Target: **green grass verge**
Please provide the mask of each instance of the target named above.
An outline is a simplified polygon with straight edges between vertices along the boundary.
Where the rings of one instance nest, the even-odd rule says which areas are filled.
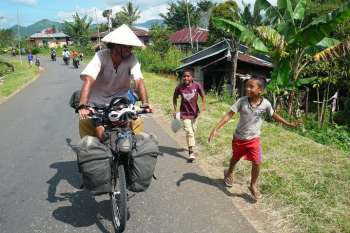
[[[301,232],[350,232],[350,161],[349,154],[317,143],[311,140],[272,124],[264,122],[261,136],[263,152],[263,162],[260,180],[260,188],[264,195],[262,202],[267,203],[281,210],[287,210],[287,214]],[[196,137],[198,141],[206,150],[206,156],[216,157],[218,153],[226,155],[222,165],[227,167],[230,156],[232,135],[238,120],[237,115],[220,131],[220,135],[210,145],[206,141],[210,130],[229,109],[229,105],[214,96],[207,96],[207,111],[200,116],[198,131]],[[145,73],[145,80],[151,103],[159,104],[170,115],[172,108],[172,94],[177,83],[174,79],[150,73]],[[248,162],[240,161],[235,172],[238,179],[245,181],[250,180],[250,166]]]
[[[15,67],[15,72],[7,74],[2,82],[0,82],[0,101],[6,98],[32,80],[37,75],[39,71],[38,66],[37,68],[34,64],[32,67],[29,66],[27,61],[23,59],[23,64],[20,63],[20,61],[12,59],[10,61],[7,57],[5,61],[12,63]],[[5,57],[0,59],[5,60]]]

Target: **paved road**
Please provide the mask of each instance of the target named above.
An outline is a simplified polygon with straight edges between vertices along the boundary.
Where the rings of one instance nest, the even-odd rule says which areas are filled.
[[[0,106],[0,233],[11,233],[44,232],[48,233],[77,232],[112,232],[110,209],[107,196],[91,197],[88,192],[79,190],[80,181],[74,153],[70,147],[78,143],[77,118],[67,104],[72,92],[80,87],[79,70],[62,65],[60,61],[52,62],[41,59],[45,70],[41,77],[19,94]],[[154,181],[147,192],[131,196],[129,203],[131,216],[127,224],[126,232],[135,233],[233,233],[256,232],[233,205],[229,197],[209,180],[195,164],[187,164],[185,158],[186,153],[180,150],[175,142],[151,117],[145,121],[147,130],[157,135],[164,155],[160,156],[156,172],[158,180]]]

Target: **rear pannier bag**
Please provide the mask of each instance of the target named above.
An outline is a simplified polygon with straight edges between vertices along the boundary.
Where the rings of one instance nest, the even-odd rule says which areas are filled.
[[[129,164],[129,169],[127,169],[127,186],[128,190],[135,192],[143,192],[147,190],[151,183],[151,181],[154,176],[154,171],[156,166],[157,160],[159,153],[158,143],[154,136],[144,133],[135,135],[135,144],[132,152],[132,156],[131,160]]]
[[[79,169],[82,175],[83,185],[86,189],[90,190],[93,195],[97,195],[106,193],[111,192],[111,160],[112,156],[109,148],[100,142],[98,138],[90,136],[85,136],[81,141],[79,145],[79,149],[77,155],[78,159],[78,163]]]

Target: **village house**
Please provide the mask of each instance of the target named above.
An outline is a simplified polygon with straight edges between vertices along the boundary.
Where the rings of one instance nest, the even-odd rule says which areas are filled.
[[[62,47],[69,44],[70,37],[64,33],[62,32],[56,32],[56,30],[52,28],[46,28],[39,33],[35,33],[29,37],[29,41],[33,48],[34,47],[46,47],[53,48]]]
[[[194,50],[198,51],[204,48],[207,41],[208,41],[208,37],[209,33],[207,29],[196,27],[192,27],[191,30],[187,27],[175,32],[171,34],[170,34],[169,38],[170,42],[176,46],[178,48],[186,52],[190,52]],[[191,46],[191,36],[192,34],[192,45]],[[193,44],[193,50],[192,47]]]
[[[206,91],[213,90],[220,93],[225,85],[230,90],[232,90],[231,76],[232,64],[231,53],[232,51],[229,40],[224,40],[222,41],[183,59],[181,66],[177,68],[177,71],[181,71],[185,68],[190,68],[194,69],[194,79],[202,84]],[[238,56],[236,78],[236,86],[239,92],[238,95],[244,95],[244,81],[248,79],[253,75],[266,78],[268,80],[273,67],[267,56],[254,56],[247,54],[248,47],[240,45]]]

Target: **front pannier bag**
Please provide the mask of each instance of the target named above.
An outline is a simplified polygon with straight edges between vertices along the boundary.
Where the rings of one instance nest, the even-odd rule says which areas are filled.
[[[151,181],[154,176],[154,171],[156,166],[157,160],[158,155],[160,154],[157,141],[153,135],[143,133],[135,135],[135,142],[134,147],[132,153],[132,157],[129,165],[129,169],[127,169],[127,186],[128,190],[135,192],[143,192],[147,190],[151,183]]]
[[[112,155],[111,154],[110,149],[100,142],[98,138],[90,136],[85,136],[81,141],[79,145],[80,148],[77,154],[78,160],[79,169],[82,175],[83,183],[84,187],[89,190],[93,195],[97,195],[106,193],[111,192],[111,165],[110,163]]]

